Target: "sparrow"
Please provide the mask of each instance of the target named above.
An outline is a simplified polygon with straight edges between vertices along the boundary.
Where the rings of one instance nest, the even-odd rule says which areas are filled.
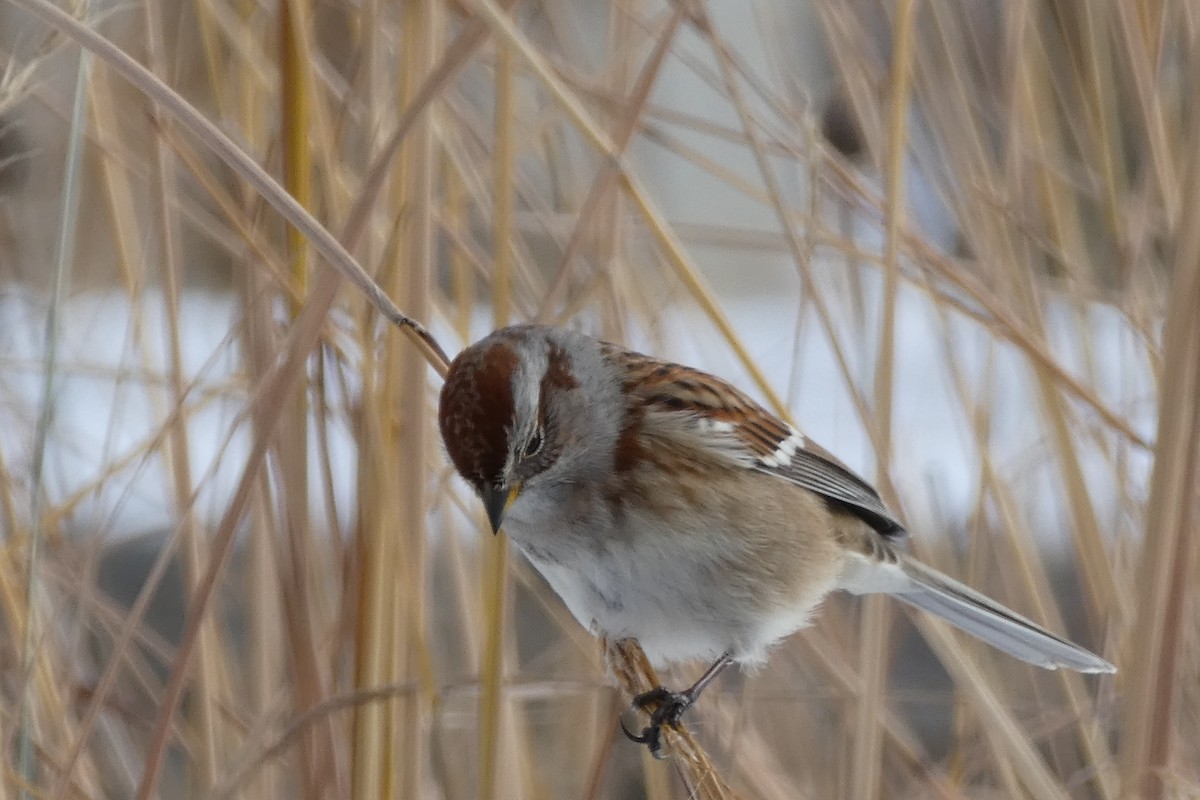
[[[919,561],[905,551],[906,529],[871,486],[824,449],[722,379],[688,366],[662,361],[564,328],[521,325],[500,329],[462,351],[450,365],[439,399],[439,429],[453,467],[480,497],[494,533],[503,528],[584,627],[611,640],[635,638],[654,666],[703,659],[713,664],[694,685],[676,693],[661,686],[634,699],[634,706],[653,713],[641,734],[626,733],[660,755],[662,726],[674,725],[720,672],[732,664],[760,665],[772,644],[807,625],[821,600],[834,589],[857,594],[884,593],[931,613],[1017,658],[1046,669],[1064,668],[1086,673],[1114,673],[1114,665]]]

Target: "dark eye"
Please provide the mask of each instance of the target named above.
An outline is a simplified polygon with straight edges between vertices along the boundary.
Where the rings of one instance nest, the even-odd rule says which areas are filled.
[[[537,428],[525,448],[524,455],[525,459],[531,457],[538,453],[542,447],[543,443],[543,433],[541,428]]]

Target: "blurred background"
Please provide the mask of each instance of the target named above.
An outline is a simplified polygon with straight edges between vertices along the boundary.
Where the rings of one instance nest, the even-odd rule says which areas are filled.
[[[1200,798],[1200,642],[1195,529],[1200,432],[1200,183],[1194,78],[1200,71],[1200,18],[1186,0],[1134,4],[1052,0],[763,0],[736,2],[145,0],[67,4],[57,18],[46,0],[0,0],[0,738],[5,749],[0,798],[685,798]],[[521,558],[488,532],[479,503],[450,470],[434,426],[440,366],[387,321],[358,287],[329,281],[331,248],[295,227],[303,211],[340,241],[402,311],[428,326],[448,354],[504,323],[532,320],[572,326],[717,373],[742,387],[875,482],[912,531],[921,557],[1118,664],[1117,675],[1085,678],[1035,670],[886,602],[831,598],[813,627],[781,644],[760,672],[724,677],[687,720],[711,759],[708,778],[681,761],[656,762],[616,732],[628,696],[615,682],[600,647]],[[664,673],[668,686],[692,681],[702,664]],[[231,149],[278,182],[273,196]]]

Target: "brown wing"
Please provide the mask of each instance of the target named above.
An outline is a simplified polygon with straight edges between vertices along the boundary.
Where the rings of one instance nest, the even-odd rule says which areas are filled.
[[[637,398],[646,410],[688,416],[708,432],[735,442],[747,457],[750,467],[801,486],[826,498],[831,504],[861,518],[884,536],[897,536],[905,534],[905,529],[886,507],[873,487],[830,454],[728,383],[707,373],[683,365],[661,361],[611,345],[605,345],[606,357],[623,367],[626,394]]]

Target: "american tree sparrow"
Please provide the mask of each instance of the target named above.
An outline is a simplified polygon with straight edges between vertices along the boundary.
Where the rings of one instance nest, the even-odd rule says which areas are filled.
[[[593,632],[613,639],[634,638],[655,665],[704,658],[714,664],[695,685],[679,693],[659,688],[635,698],[635,706],[653,710],[650,724],[636,739],[659,753],[661,726],[675,724],[708,683],[727,665],[761,663],[770,645],[806,625],[820,600],[834,588],[857,594],[885,593],[932,613],[1017,658],[1047,669],[1066,668],[1087,673],[1114,672],[1112,664],[908,556],[902,544],[907,532],[872,487],[827,452],[724,381],[689,367],[660,361],[569,330],[527,325],[501,329],[464,350],[451,365],[440,396],[439,426],[448,453],[460,475],[480,494],[494,532],[501,526],[557,592],[578,621]]]

